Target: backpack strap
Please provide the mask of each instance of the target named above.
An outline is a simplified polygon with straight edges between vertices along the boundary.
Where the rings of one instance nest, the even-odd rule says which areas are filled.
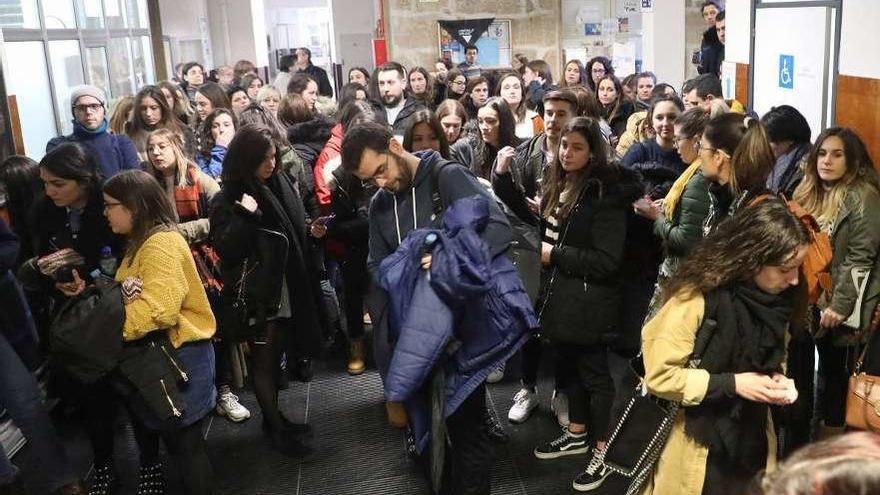
[[[443,169],[454,162],[447,160],[442,160],[435,164],[431,171],[432,203],[432,211],[433,221],[437,221],[442,215],[444,207],[440,191],[439,177]]]

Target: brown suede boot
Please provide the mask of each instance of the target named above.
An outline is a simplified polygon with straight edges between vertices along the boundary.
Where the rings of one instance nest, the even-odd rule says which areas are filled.
[[[361,375],[365,370],[365,348],[363,340],[353,340],[350,344],[350,355],[347,370],[350,375]]]
[[[388,420],[390,425],[396,428],[405,428],[407,424],[408,419],[406,411],[402,403],[388,401],[385,403]]]

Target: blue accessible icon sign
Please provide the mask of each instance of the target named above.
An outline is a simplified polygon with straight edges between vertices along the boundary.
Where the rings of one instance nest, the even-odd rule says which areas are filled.
[[[779,63],[778,84],[780,88],[789,89],[793,89],[794,59],[794,55],[783,55],[781,54],[779,58]]]

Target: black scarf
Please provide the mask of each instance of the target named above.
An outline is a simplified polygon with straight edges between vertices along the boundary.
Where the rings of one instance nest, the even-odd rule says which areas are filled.
[[[785,334],[792,309],[792,290],[776,295],[767,294],[751,283],[746,284],[738,283],[716,289],[706,296],[706,318],[714,318],[717,324],[701,359],[699,367],[713,373],[759,372],[769,374],[782,371],[782,365],[785,355]],[[686,432],[700,443],[709,447],[715,458],[730,464],[730,469],[750,475],[756,473],[765,467],[767,455],[767,427],[768,405],[750,401],[735,396],[709,402],[686,410]]]

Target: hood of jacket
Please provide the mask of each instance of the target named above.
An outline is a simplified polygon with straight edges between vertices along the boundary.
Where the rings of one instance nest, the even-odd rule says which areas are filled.
[[[292,145],[301,144],[316,147],[319,153],[324,145],[331,137],[335,123],[324,115],[318,114],[311,120],[293,125],[288,128],[288,139]]]

